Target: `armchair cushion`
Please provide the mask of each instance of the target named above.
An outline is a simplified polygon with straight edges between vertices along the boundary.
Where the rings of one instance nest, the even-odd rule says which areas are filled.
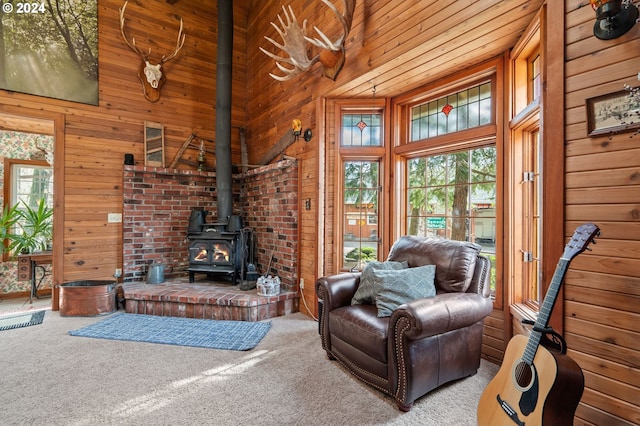
[[[432,238],[426,238],[414,236],[403,236],[395,242],[388,256],[386,261],[407,261],[409,268],[426,265],[436,265],[436,276],[435,280],[437,289],[446,292],[466,292],[469,288],[475,271],[476,259],[482,247],[474,243]]]
[[[389,317],[377,318],[375,305],[361,304],[350,306],[338,308],[331,312],[329,325],[332,331],[332,338],[335,344],[335,340],[346,342],[354,348],[382,363],[388,363],[388,337]],[[359,353],[358,358],[363,358]]]
[[[383,317],[390,316],[395,309],[402,304],[416,300],[421,298],[434,297],[436,293],[434,282],[436,268],[433,264],[424,266],[398,270],[377,270],[373,272],[373,280],[380,289],[376,297],[376,305],[378,309],[378,317]]]
[[[381,286],[380,280],[376,281],[374,275],[375,271],[382,270],[394,270],[405,269],[409,266],[406,261],[402,262],[389,261],[385,262],[379,262],[375,261],[367,264],[363,270],[360,277],[360,283],[351,302],[353,304],[375,304],[376,296],[381,289],[380,284]]]

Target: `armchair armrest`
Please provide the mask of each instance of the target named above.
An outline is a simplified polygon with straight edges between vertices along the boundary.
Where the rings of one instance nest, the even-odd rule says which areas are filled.
[[[328,312],[338,307],[350,305],[353,297],[358,287],[360,280],[360,273],[342,273],[334,275],[322,277],[316,281],[316,293],[319,299],[321,299],[325,305],[324,309]]]
[[[493,311],[493,305],[491,299],[474,293],[443,293],[431,298],[418,299],[400,306],[393,312],[390,323],[391,330],[396,329],[401,321],[400,327],[404,327],[403,336],[411,340],[416,340],[435,335],[441,334],[473,324],[483,319]]]

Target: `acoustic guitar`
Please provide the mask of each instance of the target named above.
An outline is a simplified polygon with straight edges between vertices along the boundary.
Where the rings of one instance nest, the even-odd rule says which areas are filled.
[[[587,249],[589,245],[599,233],[599,228],[595,224],[588,223],[578,227],[560,259],[536,321],[528,338],[522,335],[514,336],[507,346],[502,365],[496,375],[486,387],[480,399],[477,412],[479,426],[517,425],[521,426],[548,425],[571,425],[584,388],[584,379],[582,371],[575,361],[566,355],[566,345],[563,338],[548,326],[549,318],[567,269],[572,259]]]

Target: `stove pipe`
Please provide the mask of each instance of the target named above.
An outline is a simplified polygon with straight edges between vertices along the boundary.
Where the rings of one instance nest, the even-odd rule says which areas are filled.
[[[216,164],[217,210],[219,222],[226,222],[233,213],[232,182],[231,137],[231,101],[233,33],[233,0],[218,0],[218,31],[216,85],[216,137],[215,142]]]

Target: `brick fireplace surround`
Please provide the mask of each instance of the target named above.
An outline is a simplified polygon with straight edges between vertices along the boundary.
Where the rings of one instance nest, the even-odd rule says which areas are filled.
[[[205,172],[137,166],[124,166],[123,249],[123,286],[127,312],[170,316],[257,321],[298,311],[299,296],[297,292],[298,272],[298,162],[286,160],[233,176],[233,213],[241,216],[245,226],[252,229],[254,244],[254,263],[259,274],[264,274],[271,263],[269,274],[280,276],[282,289],[278,296],[258,296],[256,289],[243,291],[224,279],[213,281],[205,276],[190,285],[186,277],[189,262],[187,232],[191,210],[206,209],[208,223],[217,221],[215,172]],[[146,275],[152,262],[165,264],[165,284],[146,284]]]

